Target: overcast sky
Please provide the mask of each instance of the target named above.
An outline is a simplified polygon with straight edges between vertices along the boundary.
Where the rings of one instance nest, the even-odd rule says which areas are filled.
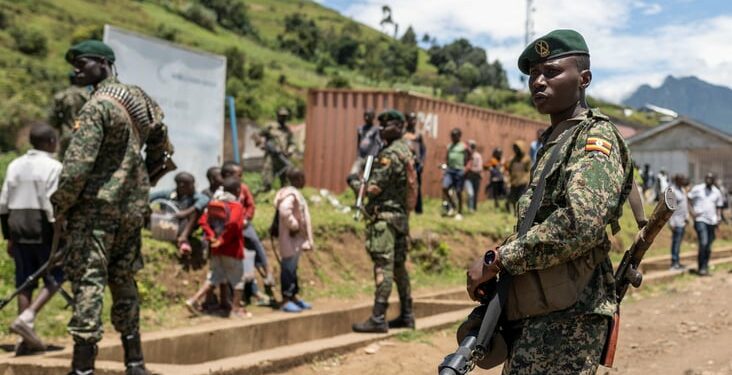
[[[695,75],[711,83],[732,87],[732,0],[534,0],[534,28],[536,38],[556,28],[573,28],[583,34],[589,46],[594,77],[590,91],[591,95],[618,102],[630,94],[641,84],[659,85],[668,74],[679,77]],[[507,70],[511,87],[521,87],[516,61],[524,46],[524,31],[526,4],[523,0],[318,0],[324,5],[377,29],[382,16],[382,5],[388,4],[393,12],[393,19],[400,24],[400,34],[409,25],[413,26],[420,39],[424,33],[434,36],[441,45],[463,36],[487,50],[489,59],[499,59]]]

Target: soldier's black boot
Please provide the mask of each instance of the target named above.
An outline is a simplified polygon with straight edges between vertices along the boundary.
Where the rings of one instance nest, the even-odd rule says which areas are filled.
[[[93,375],[94,373],[95,361],[97,353],[97,348],[96,344],[86,343],[75,343],[74,345],[71,370],[68,375]]]
[[[152,375],[145,369],[142,348],[139,333],[135,333],[130,335],[122,336],[122,340],[124,351],[126,371],[126,375]]]
[[[385,318],[385,314],[389,303],[376,302],[374,305],[372,315],[369,319],[362,323],[356,323],[352,325],[353,332],[364,333],[384,333],[388,332],[388,327]]]
[[[403,301],[400,301],[400,316],[392,320],[388,321],[388,328],[406,328],[415,329],[415,321],[412,308],[412,298],[408,298]]]

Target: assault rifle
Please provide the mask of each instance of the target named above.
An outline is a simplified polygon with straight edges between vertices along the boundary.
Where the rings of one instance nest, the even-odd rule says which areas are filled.
[[[363,210],[363,202],[366,191],[367,183],[370,177],[373,165],[374,157],[373,155],[369,155],[366,160],[365,165],[362,176],[360,180],[360,185],[355,207],[354,220],[360,220],[360,217]]]
[[[664,193],[652,213],[646,225],[641,228],[634,241],[624,255],[615,273],[616,299],[619,307],[630,285],[637,288],[641,285],[643,277],[639,269],[640,264],[646,252],[650,247],[658,233],[663,229],[677,207],[676,197],[669,187]],[[620,321],[619,308],[613,316],[603,354],[601,363],[607,367],[612,367],[618,338]]]
[[[439,375],[464,375],[472,371],[476,365],[482,368],[492,368],[503,362],[507,353],[506,344],[502,337],[500,323],[507,298],[511,275],[505,274],[480,286],[484,296],[480,299],[481,306],[477,307],[458,330],[458,337],[464,336],[456,351],[445,358],[438,368]],[[656,236],[666,224],[676,208],[677,204],[672,189],[667,189],[645,225],[641,228],[634,241],[626,252],[615,274],[616,292],[616,302],[621,302],[630,285],[637,288],[641,285],[642,275],[639,270],[639,266],[646,252],[652,244]],[[600,363],[607,367],[612,367],[619,330],[619,311],[617,311],[611,323]]]
[[[31,275],[14,291],[6,298],[0,299],[0,311],[7,305],[18,295],[23,291],[41,279],[53,269],[61,265],[63,261],[63,252],[59,250],[62,227],[62,223],[63,219],[58,219],[54,224],[54,232],[51,249],[48,261],[44,264],[35,272]],[[61,285],[64,281],[60,281],[59,285],[55,285],[59,294],[63,297],[67,304],[66,307],[74,305],[74,299],[65,291]]]

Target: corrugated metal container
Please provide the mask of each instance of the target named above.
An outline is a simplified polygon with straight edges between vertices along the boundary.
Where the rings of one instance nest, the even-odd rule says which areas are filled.
[[[494,147],[503,147],[505,159],[512,157],[511,145],[520,138],[528,143],[534,140],[538,129],[546,128],[549,124],[473,106],[436,99],[412,93],[397,91],[351,90],[331,89],[311,89],[308,93],[305,151],[305,168],[308,185],[340,192],[347,188],[345,180],[356,155],[357,128],[363,124],[363,112],[372,107],[377,113],[389,108],[395,108],[404,112],[416,112],[419,118],[417,129],[422,133],[425,140],[427,151],[423,176],[423,194],[434,197],[440,197],[442,173],[438,166],[445,161],[446,146],[450,143],[450,131],[457,126],[463,133],[462,141],[474,139],[483,150],[484,161],[488,161]],[[483,185],[486,179],[484,174]]]

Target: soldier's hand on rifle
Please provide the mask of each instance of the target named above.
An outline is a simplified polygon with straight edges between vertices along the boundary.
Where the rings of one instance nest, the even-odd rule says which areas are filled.
[[[471,264],[467,272],[467,291],[471,299],[475,301],[481,298],[483,296],[477,295],[476,289],[482,284],[496,277],[500,270],[499,263],[499,257],[497,249],[495,250],[489,250],[495,254],[493,262],[489,266],[485,261],[485,256],[478,259]]]
[[[381,194],[382,191],[381,188],[376,185],[369,185],[367,188],[367,193],[372,196],[375,196]]]

